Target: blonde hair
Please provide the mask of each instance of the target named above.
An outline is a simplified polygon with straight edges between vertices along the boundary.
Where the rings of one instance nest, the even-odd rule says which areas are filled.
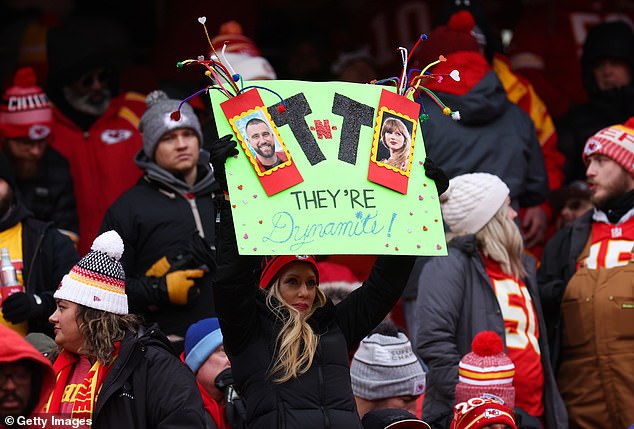
[[[390,117],[384,120],[381,130],[381,141],[386,148],[390,149],[385,141],[385,134],[388,132],[398,131],[403,135],[404,139],[403,146],[399,149],[393,152],[390,150],[390,157],[381,161],[399,169],[406,167],[409,156],[411,137],[404,123],[399,119]]]
[[[523,241],[519,229],[513,220],[508,217],[508,208],[506,204],[503,204],[485,226],[475,234],[476,240],[483,255],[499,263],[503,272],[508,275],[512,275],[519,279],[525,275],[526,273],[522,260],[522,255],[524,250]]]
[[[280,282],[279,277],[268,289],[266,293],[266,305],[279,319],[283,321],[283,325],[276,339],[276,345],[277,355],[270,371],[270,375],[275,375],[274,382],[283,383],[304,373],[311,367],[319,339],[307,322],[308,318],[313,314],[316,309],[325,305],[327,299],[324,293],[317,286],[314,303],[305,317],[301,317],[300,312],[283,301],[279,290]]]

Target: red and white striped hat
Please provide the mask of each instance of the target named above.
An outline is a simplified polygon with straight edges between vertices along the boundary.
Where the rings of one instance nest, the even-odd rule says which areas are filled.
[[[634,116],[623,125],[618,124],[602,129],[587,140],[583,153],[583,161],[587,163],[587,158],[592,155],[601,154],[610,158],[620,165],[631,174],[634,174]]]
[[[513,386],[513,379],[515,372],[515,366],[509,357],[505,354],[502,340],[494,331],[484,331],[477,334],[472,341],[472,351],[464,356],[459,364],[459,381],[456,387],[456,403],[467,402],[470,398],[479,397],[485,394],[495,395],[504,401],[504,405],[514,409],[515,399],[515,390]]]
[[[50,135],[53,121],[52,110],[47,96],[41,88],[37,86],[35,73],[31,67],[24,67],[17,70],[14,79],[14,85],[8,88],[2,97],[0,104],[0,134],[5,137],[14,138],[28,138],[32,140],[40,140]]]

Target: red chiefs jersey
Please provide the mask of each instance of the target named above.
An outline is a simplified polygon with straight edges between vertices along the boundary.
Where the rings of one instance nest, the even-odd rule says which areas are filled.
[[[590,248],[588,257],[578,263],[578,267],[582,264],[589,269],[612,268],[618,266],[625,265],[633,258],[634,234],[634,217],[618,225],[599,222],[593,222],[592,227],[592,242]]]
[[[540,333],[539,332],[538,323],[531,297],[527,288],[522,280],[503,273],[499,265],[494,261],[484,257],[486,270],[496,295],[505,325],[505,339],[508,355],[515,365],[515,374],[513,382],[516,393],[515,405],[521,408],[533,416],[540,417],[544,414],[543,402],[544,376],[541,360],[541,353],[538,341]]]
[[[78,250],[81,256],[88,251],[99,230],[107,208],[125,191],[136,183],[142,173],[135,163],[134,158],[142,146],[142,137],[137,128],[141,116],[145,109],[145,97],[136,93],[125,93],[113,99],[107,111],[85,132],[78,127],[55,108],[54,137],[50,144],[68,160],[72,176],[79,220],[79,240]]]

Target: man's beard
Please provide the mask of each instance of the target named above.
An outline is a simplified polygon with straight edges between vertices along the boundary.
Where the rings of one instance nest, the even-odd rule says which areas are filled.
[[[271,159],[269,158],[274,158],[276,154],[275,153],[275,147],[273,146],[268,146],[267,144],[267,148],[270,148],[270,150],[268,154],[258,147],[254,147],[254,149],[256,152],[256,153],[265,158]]]
[[[79,112],[93,116],[100,116],[106,111],[109,106],[112,97],[111,92],[108,88],[98,92],[102,96],[100,101],[92,101],[91,97],[95,93],[90,93],[85,95],[81,95],[69,87],[67,86],[63,88],[63,93],[66,100],[73,108]]]
[[[630,189],[629,183],[627,179],[627,173],[624,172],[623,175],[619,176],[618,180],[612,182],[606,185],[602,186],[603,193],[604,194],[598,197],[594,195],[596,194],[591,195],[591,200],[594,205],[600,208],[610,204],[614,200],[626,194]]]

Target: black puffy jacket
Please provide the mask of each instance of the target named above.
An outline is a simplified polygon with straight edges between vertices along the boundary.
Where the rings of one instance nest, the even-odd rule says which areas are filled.
[[[248,265],[252,258],[239,256],[230,218],[230,209],[224,208],[221,214],[220,238],[218,244],[218,270],[214,285],[215,301],[223,333],[224,345],[231,362],[236,385],[246,400],[248,428],[300,428],[304,429],[341,428],[361,428],[351,386],[348,354],[388,313],[399,298],[413,265],[414,257],[379,257],[367,281],[335,306],[329,299],[325,306],[316,310],[307,322],[319,337],[319,343],[312,365],[305,374],[284,383],[276,383],[271,380],[269,371],[276,353],[275,345],[280,323],[266,305],[264,294]]]
[[[193,373],[175,355],[166,337],[154,326],[146,329],[142,328],[137,334],[126,337],[121,343],[119,354],[100,391],[92,418],[94,429],[105,428],[125,429],[130,428],[142,429],[197,428],[208,428],[211,424],[203,406],[202,400]]]

